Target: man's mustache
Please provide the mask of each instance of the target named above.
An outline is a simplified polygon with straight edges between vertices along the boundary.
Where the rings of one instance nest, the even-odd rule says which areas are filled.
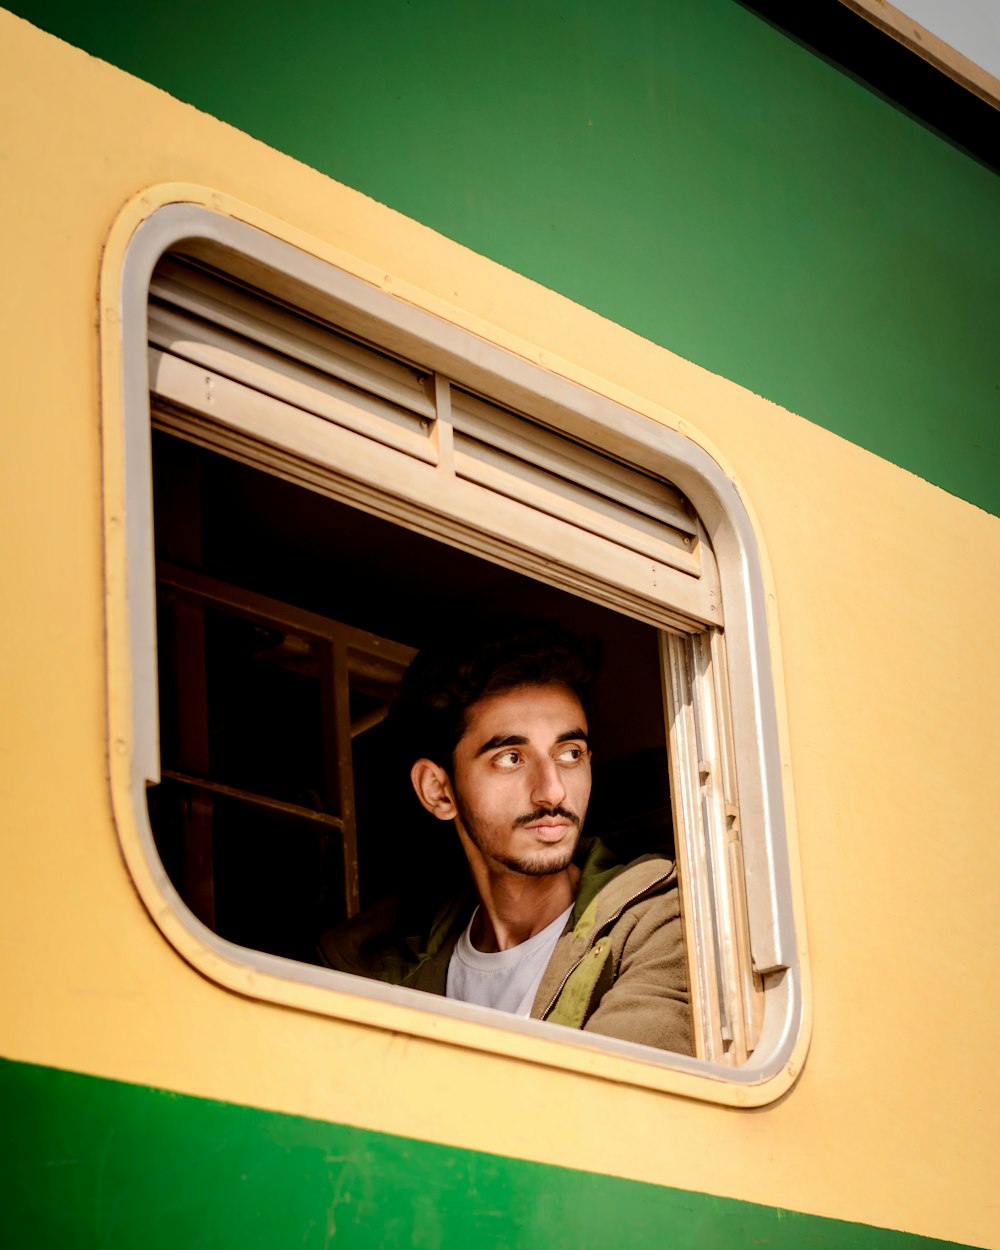
[[[576,825],[580,825],[580,819],[575,813],[568,809],[560,806],[550,808],[541,807],[528,814],[520,816],[513,821],[513,827],[517,828],[549,818],[557,817],[571,822]]]

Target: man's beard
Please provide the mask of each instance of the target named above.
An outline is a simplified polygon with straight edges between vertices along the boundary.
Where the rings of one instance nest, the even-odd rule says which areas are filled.
[[[563,872],[571,863],[576,850],[583,824],[583,818],[564,807],[540,808],[514,819],[513,828],[519,828],[548,817],[557,817],[572,822],[576,827],[574,836],[568,836],[556,846],[544,847],[518,855],[507,855],[490,846],[489,841],[477,827],[476,819],[456,796],[456,804],[462,825],[472,842],[485,857],[521,875],[536,877],[551,875]]]

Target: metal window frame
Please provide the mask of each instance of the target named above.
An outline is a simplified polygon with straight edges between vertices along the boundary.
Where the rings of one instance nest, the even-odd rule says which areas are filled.
[[[526,552],[543,579],[573,592],[588,582],[600,587],[601,597],[655,623],[690,631],[721,623],[723,614],[714,559],[702,543],[700,527],[668,484],[461,389],[444,371],[399,364],[397,368],[422,382],[387,404],[381,376],[360,364],[361,351],[381,363],[385,357],[358,344],[348,386],[343,379],[344,336],[331,328],[332,351],[322,351],[320,327],[230,283],[190,270],[190,288],[174,281],[166,293],[157,268],[153,283],[158,302],[150,307],[150,388],[163,410],[158,426],[397,520],[491,554],[495,559],[527,569]],[[299,332],[311,337],[308,367],[300,363]],[[161,299],[180,294],[179,312]],[[340,463],[351,467],[338,475],[327,470]],[[181,266],[170,260],[168,271],[177,274]],[[499,536],[517,534],[513,545]]]
[[[105,365],[105,521],[109,619],[109,727],[113,806],[125,856],[151,916],[187,960],[220,983],[255,997],[548,1064],[724,1103],[759,1106],[779,1096],[795,1080],[807,1039],[802,973],[797,942],[763,577],[754,531],[734,483],[699,445],[676,432],[404,301],[229,213],[191,201],[151,204],[148,192],[118,249],[108,248],[102,291],[102,347]],[[146,333],[150,280],[162,255],[178,249],[203,258],[394,352],[448,375],[457,385],[535,418],[549,429],[608,452],[674,484],[692,502],[716,555],[725,613],[734,771],[739,793],[748,941],[765,994],[757,1046],[743,1065],[731,1067],[717,1056],[691,1058],[519,1018],[371,982],[234,947],[201,925],[184,907],[159,864],[145,808],[145,791],[159,776],[156,706],[155,607],[150,474],[150,407]]]

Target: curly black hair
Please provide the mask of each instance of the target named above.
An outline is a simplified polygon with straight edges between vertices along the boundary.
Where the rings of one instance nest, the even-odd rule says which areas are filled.
[[[563,685],[578,697],[585,711],[589,713],[590,690],[600,664],[601,640],[582,637],[552,621],[527,618],[493,618],[472,623],[464,622],[460,628],[439,633],[431,643],[421,649],[405,674],[399,696],[393,706],[389,720],[398,749],[407,767],[417,758],[429,758],[450,772],[454,749],[467,728],[469,708],[488,695],[524,686]]]

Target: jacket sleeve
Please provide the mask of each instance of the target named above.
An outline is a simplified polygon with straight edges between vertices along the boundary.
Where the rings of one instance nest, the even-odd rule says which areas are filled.
[[[583,1026],[584,1030],[683,1054],[692,1055],[692,1030],[685,951],[676,888],[642,901],[620,918],[611,937],[611,949],[605,972],[596,985]]]

